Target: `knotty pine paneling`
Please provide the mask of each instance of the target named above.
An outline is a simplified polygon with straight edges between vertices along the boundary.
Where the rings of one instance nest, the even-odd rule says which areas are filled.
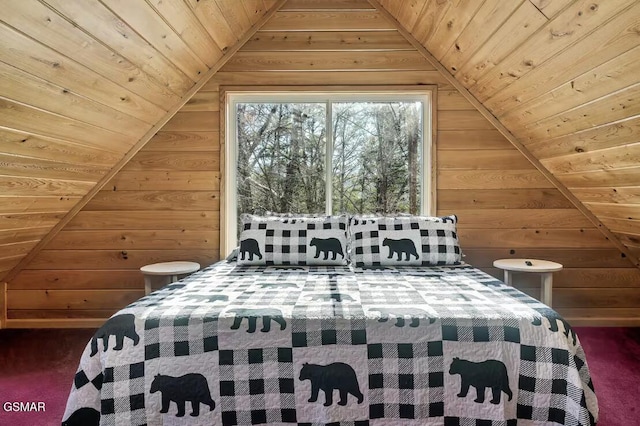
[[[571,134],[529,143],[526,144],[527,148],[540,159],[552,158],[577,153],[583,153],[596,151],[602,149],[611,148],[626,144],[637,142],[640,140],[640,117],[630,117],[630,118],[617,122],[593,128],[588,128]]]
[[[125,306],[144,295],[144,290],[85,290],[81,292],[70,290],[15,290],[9,289],[7,297],[10,302],[19,309],[65,309],[69,310],[86,309],[116,309],[121,306]]]
[[[326,10],[338,10],[342,9],[357,10],[370,10],[374,9],[367,0],[289,0],[284,4],[280,10],[283,11]]]
[[[630,186],[628,187],[623,187],[609,188],[605,187],[599,188],[595,187],[587,188],[574,188],[573,191],[584,203],[594,202],[620,204],[640,204],[640,186]]]
[[[24,266],[20,259],[27,252],[15,249],[48,237],[47,227],[54,230],[69,211],[73,212],[86,194],[160,121],[181,102],[183,97],[213,68],[218,67],[226,51],[237,43],[257,24],[275,3],[258,0],[244,2],[221,0],[199,7],[196,1],[169,2],[156,0],[142,1],[131,4],[122,0],[90,0],[79,2],[52,0],[27,0],[3,4],[0,28],[3,47],[0,51],[0,143],[0,242],[15,245],[0,252],[0,283],[14,265]],[[219,155],[206,144],[218,138],[218,97],[199,92],[167,126],[168,136],[158,143],[158,150],[141,154],[126,170],[134,184],[140,179],[139,190],[181,190],[187,185],[194,191],[207,191],[207,198],[217,196]],[[201,144],[194,143],[187,154],[177,152],[176,144],[196,138]],[[217,209],[215,202],[203,208],[202,218],[209,219],[208,209]],[[215,4],[216,16],[207,18],[208,6]],[[153,168],[152,175],[142,176],[138,172]],[[21,232],[14,232],[16,224],[24,225]],[[166,194],[157,199],[178,199]],[[218,25],[207,26],[213,19]]]
[[[464,137],[461,133],[449,134],[446,142],[438,145],[438,197],[440,214],[455,212],[460,216],[459,235],[466,261],[480,267],[495,276],[502,277],[502,272],[492,267],[493,259],[504,257],[547,258],[565,264],[565,269],[554,275],[554,307],[574,322],[582,324],[607,323],[629,324],[636,320],[631,310],[597,313],[598,309],[636,306],[638,290],[638,270],[630,265],[603,235],[544,180],[536,170],[516,159],[515,154],[495,140],[483,146],[482,141],[457,141],[452,136]],[[534,295],[540,294],[536,276],[518,275],[518,287]],[[580,297],[572,298],[573,293],[581,293]],[[514,165],[519,165],[519,170],[510,170]],[[491,153],[495,154],[495,161],[491,161]],[[440,135],[446,131],[439,127]]]
[[[219,49],[224,52],[229,49],[238,39],[233,28],[222,13],[217,2],[213,1],[185,0],[188,6],[201,24],[209,34],[216,44]]]
[[[206,265],[211,263],[218,258],[218,250],[184,249],[176,249],[174,244],[167,249],[153,250],[139,250],[135,249],[119,250],[101,250],[97,249],[77,250],[41,250],[29,266],[29,270],[103,270],[99,273],[107,273],[111,269],[131,269],[136,270],[147,264],[177,260],[188,260],[198,262]],[[11,309],[11,303],[9,299],[9,309]]]
[[[144,230],[62,230],[58,237],[49,245],[47,249],[56,250],[87,249],[108,249],[125,250],[130,248],[139,249],[161,250],[170,247],[185,249],[201,249],[216,250],[220,236],[218,230],[186,230],[182,229]]]
[[[190,9],[186,2],[175,2],[159,0],[153,0],[149,2],[156,12],[163,18],[176,34],[179,34],[182,40],[200,60],[210,67],[223,55],[222,51],[216,44],[207,31]],[[259,14],[260,16],[266,11],[262,10]]]
[[[640,80],[630,87],[624,87],[620,90],[599,98],[596,102],[583,104],[578,107],[572,108],[539,121],[528,124],[521,131],[523,139],[535,141],[546,138],[561,136],[574,133],[581,130],[597,127],[624,120],[629,117],[635,117],[640,114]]]
[[[548,21],[545,17],[530,1],[524,1],[506,21],[497,25],[493,29],[492,36],[488,39],[474,52],[468,52],[464,61],[460,61],[456,64],[450,65],[450,71],[467,87],[473,86],[485,72],[489,71],[498,65],[510,51],[521,44],[530,37]],[[484,27],[482,32],[489,32],[489,28]]]
[[[148,262],[181,258],[209,263],[219,258],[220,170],[219,88],[227,86],[312,85],[434,85],[438,87],[436,155],[438,214],[458,214],[460,218],[460,237],[466,261],[494,275],[502,276],[491,264],[496,258],[517,257],[550,259],[565,264],[565,269],[554,276],[556,306],[568,319],[580,324],[637,324],[637,272],[613,245],[585,218],[429,64],[416,62],[416,57],[367,3],[357,0],[335,0],[317,1],[293,0],[284,6],[287,12],[256,34],[230,65],[219,72],[169,124],[153,138],[128,167],[121,171],[45,249],[32,264],[9,284],[9,318],[22,321],[70,318],[75,322],[102,316],[142,293],[142,277],[136,269]],[[335,70],[320,63],[328,56],[320,46],[336,52],[334,58],[357,58],[357,52],[375,51],[383,57],[389,50],[397,65],[406,57],[423,69],[377,69],[373,63]],[[508,33],[501,28],[515,28],[513,48],[549,19],[525,0],[511,16],[519,20],[511,26],[495,23],[498,38]],[[335,16],[352,17],[366,12],[372,18],[365,23],[388,36],[388,42],[377,49],[372,35],[359,40],[353,36],[373,28],[354,28],[353,19],[331,20]],[[308,61],[292,60],[283,71],[255,68],[254,64],[264,60],[263,47],[290,59],[301,53]],[[421,17],[439,24],[445,15],[438,2],[425,2],[409,14],[403,3],[396,12],[407,17],[419,10]],[[204,12],[218,3],[187,1],[202,23],[218,18]],[[535,277],[527,277],[518,285],[534,294],[538,293]],[[502,58],[498,43],[491,42],[488,58]],[[538,14],[527,17],[517,11],[532,7]],[[306,48],[297,31],[302,32],[312,40]],[[422,20],[415,19],[414,32],[423,31]],[[473,52],[464,51],[470,62],[475,61]],[[61,291],[48,298],[47,290]],[[470,37],[461,30],[461,40]],[[596,135],[606,139],[611,132]],[[221,36],[216,41],[223,50]],[[344,43],[337,35],[343,33]]]
[[[634,83],[634,68],[637,64],[638,53],[636,48],[638,44],[635,29],[640,23],[640,4],[636,3],[633,7],[624,13],[619,13],[612,19],[604,22],[599,26],[590,27],[596,31],[581,39],[562,54],[553,57],[530,70],[530,74],[525,79],[520,78],[484,102],[499,118],[514,111],[514,99],[517,98],[517,110],[535,105],[539,100],[550,99],[549,95],[553,94],[550,115],[556,110],[572,108],[572,103],[582,104],[594,98],[594,93],[607,94],[619,87],[627,79]],[[570,93],[560,94],[555,88],[562,87],[563,83],[572,89]],[[528,119],[536,120],[535,115]],[[625,5],[620,4],[620,11]]]
[[[471,6],[465,3],[417,1],[402,3],[384,0],[379,3],[390,13],[452,73],[543,165],[583,203],[592,201],[591,194],[614,193],[619,188],[637,185],[640,180],[639,157],[632,145],[638,142],[638,103],[640,79],[640,51],[638,33],[640,25],[640,3],[628,0],[599,3],[565,0],[552,2],[533,0],[509,2],[484,1],[461,32],[454,20],[446,20],[450,15],[467,22]],[[592,211],[601,222],[640,216],[640,202],[627,200],[624,215],[621,210],[611,218],[599,212],[613,212],[606,205]],[[631,250],[635,246],[627,236],[640,233],[634,222],[625,227],[627,234],[620,234],[621,242]],[[615,204],[612,197],[597,202]],[[441,56],[447,45],[450,50]]]
[[[338,50],[348,48],[354,50],[374,51],[397,50],[414,50],[410,43],[400,34],[396,31],[392,32],[386,31],[352,31],[348,32],[334,31],[317,32],[311,31],[299,31],[295,32],[285,31],[271,31],[269,32],[260,32],[253,36],[242,48],[243,52],[256,51],[276,51],[284,49],[305,51],[316,50]]]
[[[9,129],[0,129],[0,142],[2,145],[2,153],[26,157],[47,159],[47,160],[74,164],[93,165],[97,166],[108,167],[120,158],[119,154],[108,147],[104,149],[99,149],[46,136],[37,136],[22,132]]]
[[[244,71],[297,71],[303,68],[310,70],[324,71],[329,70],[350,70],[354,71],[361,70],[422,70],[429,71],[434,70],[433,66],[425,61],[423,57],[416,51],[386,51],[382,52],[372,51],[326,51],[296,52],[294,56],[290,51],[264,52],[244,52],[240,50],[223,68],[227,72]]]
[[[66,162],[40,159],[35,163],[32,158],[12,155],[7,155],[0,153],[0,166],[5,174],[9,176],[42,178],[68,180],[85,181],[91,182],[95,180],[95,176],[100,176],[108,170],[104,167],[79,164],[70,164]]]
[[[85,319],[103,318],[143,295],[144,282],[138,268],[150,263],[177,260],[196,261],[205,266],[219,259],[220,194],[219,93],[216,85],[208,85],[195,96],[196,102],[188,103],[85,207],[9,285],[8,300],[8,320],[50,319],[54,320],[67,319],[72,323],[82,324]]]
[[[179,100],[179,96],[170,90],[156,78],[147,78],[142,66],[137,65],[116,49],[100,43],[88,32],[80,30],[78,26],[56,13],[42,2],[35,0],[26,0],[18,2],[10,2],[5,5],[2,21],[18,29],[23,33],[85,66],[94,70],[99,74],[158,106],[171,104]]]
[[[80,290],[88,288],[97,289],[131,289],[138,290],[144,286],[143,278],[139,271],[131,270],[109,270],[108,273],[93,274],[89,274],[84,270],[63,270],[59,271],[47,270],[25,270],[11,282],[11,288],[17,290],[36,290],[44,288],[52,288],[70,290]]]
[[[464,86],[570,191],[612,232],[637,260],[640,230],[640,203],[637,189],[640,178],[640,158],[637,151],[639,129],[638,108],[640,3],[624,0],[596,4],[588,1],[519,1],[489,13],[494,1],[485,1],[462,31],[445,18],[452,15],[466,20],[469,7],[466,3],[418,1],[401,3],[381,0],[380,4],[429,51],[434,54],[457,80]],[[501,191],[501,185],[513,191],[544,188],[544,184],[524,170],[502,170],[502,177],[493,170],[475,170],[461,160],[466,169],[453,170],[453,153],[443,156],[445,169],[439,171],[439,194],[444,191],[445,200],[450,206],[456,190]],[[640,310],[633,314],[631,310],[608,308],[604,305],[617,303],[615,282],[622,282],[618,274],[599,278],[599,284],[612,294],[588,293],[602,298],[603,302],[593,297],[560,298],[558,303],[567,303],[560,310],[587,323],[612,318],[611,323],[637,324]],[[552,227],[539,230],[558,237],[557,245],[569,235]],[[583,231],[573,244],[585,243],[590,227],[579,225]],[[607,266],[598,259],[585,259],[586,267]],[[589,307],[571,307],[571,303],[597,306],[596,312],[589,312]],[[473,193],[474,205],[482,206],[481,197]],[[501,202],[509,211],[520,203]],[[452,149],[454,143],[448,140],[440,149]],[[629,300],[636,304],[635,290],[630,290]],[[451,24],[451,31],[442,32],[443,23]],[[588,278],[583,285],[587,287],[596,278]],[[502,14],[507,7],[513,10],[512,15]],[[549,251],[549,255],[563,257],[562,253]],[[450,46],[446,54],[440,57],[443,47]],[[482,149],[477,141],[471,149]],[[498,149],[494,142],[486,149]],[[596,244],[605,244],[600,238]]]
[[[522,4],[522,1],[517,1],[505,2],[498,0],[488,0],[481,4],[474,16],[465,15],[465,18],[469,21],[467,27],[462,27],[462,31],[458,31],[457,37],[447,51],[445,48],[439,49],[439,56],[434,50],[432,53],[437,56],[441,63],[452,71],[460,69],[462,64],[487,41],[492,35],[492,29],[496,28],[501,24],[508,19],[511,14]],[[398,19],[402,22],[405,18],[399,15]],[[453,39],[452,34],[448,34],[448,38]],[[413,25],[410,19],[407,25]],[[458,14],[456,10],[456,19]]]
[[[337,31],[366,30],[386,30],[391,31],[395,30],[392,24],[376,11],[372,10],[366,11],[358,10],[340,11],[342,10],[322,11],[315,10],[311,11],[292,11],[284,10],[276,13],[271,20],[262,27],[262,30],[269,31],[297,31],[301,30],[312,31],[328,31],[332,30]]]
[[[612,2],[603,2],[596,5],[591,0],[579,0],[572,3],[552,20],[547,22],[540,30],[528,37],[524,43],[519,46],[494,68],[482,75],[470,90],[480,101],[485,101],[499,91],[525,75],[537,65],[546,61],[571,46],[582,37],[588,35],[591,31],[609,20],[622,10],[634,2],[630,0],[620,0]],[[567,65],[572,63],[567,61]]]

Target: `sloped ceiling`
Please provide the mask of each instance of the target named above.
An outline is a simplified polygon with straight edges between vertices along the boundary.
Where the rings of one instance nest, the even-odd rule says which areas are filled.
[[[0,280],[15,273],[86,203],[266,20],[285,0],[20,0],[0,0],[3,12],[0,18],[0,187]],[[640,5],[634,0],[585,1],[581,0],[370,0],[373,5],[382,8],[501,122],[526,152],[593,213],[614,240],[625,245],[627,253],[640,254]],[[363,0],[288,0],[300,5],[327,3],[343,8]]]
[[[107,179],[121,168],[139,149],[255,31],[284,2],[273,0],[145,0],[0,0],[2,11],[0,18],[0,223],[0,281],[27,261],[29,255],[78,211]]]
[[[517,140],[540,164],[608,229],[625,247],[636,263],[640,250],[640,3],[634,0],[593,1],[573,0],[466,1],[462,0],[372,0],[373,3],[386,9],[408,33],[439,61]]]

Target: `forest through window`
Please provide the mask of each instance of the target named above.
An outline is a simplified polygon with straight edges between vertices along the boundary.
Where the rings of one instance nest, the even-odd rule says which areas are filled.
[[[315,214],[431,214],[432,200],[431,136],[433,132],[431,110],[433,89],[422,86],[389,91],[375,89],[370,91],[363,86],[360,92],[342,91],[317,92],[299,87],[294,91],[267,91],[263,92],[233,91],[226,92],[225,176],[223,204],[224,216],[221,237],[221,249],[227,252],[237,244],[241,213],[285,212]]]
[[[421,214],[425,170],[423,166],[424,101],[395,99],[390,95],[388,100],[329,100],[321,102],[239,102],[235,103],[236,151],[237,212],[261,213],[267,211],[305,213],[406,213]]]

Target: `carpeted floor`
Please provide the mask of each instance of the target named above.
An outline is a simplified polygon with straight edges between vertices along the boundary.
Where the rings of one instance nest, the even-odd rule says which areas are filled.
[[[52,329],[48,330],[0,330],[0,426],[37,426],[60,425],[66,402],[78,364],[79,358],[85,346],[95,331],[86,329]],[[7,412],[4,408],[5,402],[45,402],[45,412]]]
[[[23,426],[38,426],[59,425],[80,355],[85,345],[93,334],[93,330],[0,330],[0,425]],[[640,328],[581,328],[575,328],[585,351],[601,409],[599,426],[640,426],[640,408],[637,400],[640,387]],[[20,413],[4,411],[5,402],[44,402],[46,411]]]
[[[585,351],[589,367],[599,403],[600,415],[598,426],[640,426],[640,411],[637,394],[640,389],[640,328],[592,328],[576,327],[575,330]]]

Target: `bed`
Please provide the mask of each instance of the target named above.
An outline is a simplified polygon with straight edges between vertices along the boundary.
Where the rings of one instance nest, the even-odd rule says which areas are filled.
[[[314,265],[293,264],[288,253],[288,264],[253,264],[248,252],[236,260],[222,261],[140,299],[115,314],[96,332],[81,356],[63,418],[63,425],[330,425],[334,426],[421,425],[595,425],[598,414],[597,402],[581,344],[567,322],[549,307],[470,265],[359,265],[355,262]],[[318,259],[332,263],[331,254],[317,250]],[[358,252],[355,239],[350,250]]]

